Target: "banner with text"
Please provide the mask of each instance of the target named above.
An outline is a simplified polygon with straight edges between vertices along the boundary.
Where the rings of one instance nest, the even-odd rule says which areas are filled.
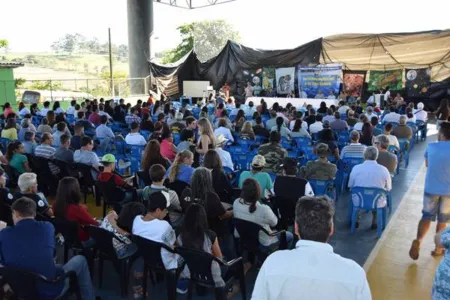
[[[406,89],[408,97],[415,97],[428,96],[428,91],[430,86],[430,82],[431,68],[425,68],[423,69],[405,69],[406,79]]]
[[[402,89],[402,84],[403,70],[399,69],[400,70],[380,71],[370,71],[369,81],[368,86],[368,90],[372,92],[372,91],[376,91],[385,90],[388,85],[392,91],[398,91]]]
[[[364,72],[344,72],[343,80],[344,86],[344,91],[348,96],[357,97],[361,97],[366,73]]]
[[[312,67],[299,66],[298,71],[298,79],[299,95],[303,96],[307,96],[307,98],[313,98],[317,97],[322,99],[335,96],[339,91],[341,80],[342,68],[342,64],[328,64],[324,65],[319,65]]]

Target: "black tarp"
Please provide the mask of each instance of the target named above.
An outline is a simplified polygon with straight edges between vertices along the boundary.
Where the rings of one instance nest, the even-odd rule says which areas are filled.
[[[220,53],[215,57],[204,63],[199,61],[194,51],[192,51],[176,64],[166,66],[155,63],[150,63],[151,72],[159,84],[166,89],[172,84],[178,83],[178,93],[182,94],[182,84],[184,80],[208,80],[215,89],[219,89],[226,83],[230,84],[231,88],[235,91],[237,78],[243,69],[254,69],[264,67],[290,67],[299,65],[318,64],[319,62],[322,49],[322,40],[321,38],[291,50],[262,50],[254,49],[229,41]]]

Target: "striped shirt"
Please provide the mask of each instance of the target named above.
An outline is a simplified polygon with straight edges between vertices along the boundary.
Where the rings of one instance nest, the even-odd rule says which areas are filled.
[[[341,157],[362,157],[364,156],[364,152],[367,147],[366,146],[361,144],[362,143],[352,143],[349,145],[344,147],[341,152]]]
[[[129,125],[131,125],[131,123],[135,122],[139,124],[140,124],[141,120],[141,118],[136,115],[132,114],[133,115],[127,115],[125,118],[125,122]]]
[[[56,151],[56,149],[51,146],[44,144],[40,144],[42,145],[37,146],[34,152],[35,156],[40,157],[42,157],[48,159],[52,159],[54,154]],[[49,167],[52,173],[54,174],[58,174],[60,170],[59,169],[57,166],[51,163],[49,163]]]

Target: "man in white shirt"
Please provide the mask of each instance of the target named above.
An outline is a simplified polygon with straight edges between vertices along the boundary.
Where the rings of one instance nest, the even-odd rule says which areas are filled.
[[[228,141],[222,134],[218,134],[215,138],[216,142],[216,148],[215,150],[219,156],[222,162],[223,167],[227,167],[234,171],[234,165],[229,152],[224,150],[222,148]]]
[[[339,104],[338,112],[342,115],[342,114],[346,114],[347,112],[350,108],[344,101],[340,101]]]
[[[386,123],[388,124],[384,125],[384,133],[382,134],[386,135],[389,140],[389,145],[391,145],[396,146],[399,150],[400,148],[399,142],[397,138],[397,137],[391,134],[393,129],[393,125],[390,123]]]
[[[366,110],[366,115],[369,121],[370,120],[371,120],[373,116],[377,116],[376,117],[378,116],[373,112],[373,108],[372,106],[368,106]]]
[[[216,137],[221,134],[225,137],[225,139],[229,140],[233,142],[234,142],[234,139],[230,129],[227,126],[227,122],[224,118],[220,118],[218,122],[218,128],[214,130],[214,136],[216,136]]]
[[[378,153],[378,148],[371,146],[364,151],[364,163],[354,166],[350,174],[348,186],[350,188],[356,187],[379,188],[388,191],[392,190],[392,179],[390,173],[387,168],[377,163]],[[377,212],[373,210],[372,214],[373,216],[371,229],[377,229]],[[382,207],[386,206],[386,197],[380,197],[377,201],[377,207]],[[359,225],[357,221],[357,228]],[[355,201],[359,200],[352,200]]]
[[[325,97],[321,90],[318,90],[318,92],[314,98],[317,99],[324,99]]]
[[[384,100],[389,103],[390,103],[390,96],[391,92],[390,91],[390,87],[388,86],[387,85],[386,89]]]
[[[132,124],[131,122],[131,131],[125,138],[125,142],[129,145],[146,145],[146,141],[144,137],[139,133],[139,129],[140,129],[139,125],[137,122],[133,122]]]
[[[247,84],[247,87],[245,89],[245,93],[246,99],[253,96],[253,93],[254,89],[249,81]]]
[[[277,251],[270,255],[265,261],[259,272],[251,299],[266,300],[297,299],[332,300],[336,299],[357,300],[371,300],[370,290],[364,270],[354,261],[344,258],[334,253],[332,246],[327,243],[334,232],[333,216],[334,212],[333,204],[324,197],[312,197],[306,196],[299,199],[296,207],[295,232],[299,239],[294,250]]]
[[[154,192],[150,194],[147,207],[147,211],[145,216],[139,215],[134,218],[132,229],[132,234],[153,241],[163,243],[172,248],[174,247],[176,240],[176,235],[170,224],[164,219],[168,213],[168,209],[170,205],[170,201],[166,198],[162,192]],[[161,249],[161,258],[166,269],[176,269],[178,264],[177,261],[177,255],[169,252],[165,249]]]
[[[428,118],[428,113],[422,109],[424,109],[424,104],[421,102],[417,104],[417,109],[414,113],[415,116],[417,121],[420,121],[427,122]]]
[[[71,102],[71,106],[67,109],[66,113],[67,115],[71,115],[75,116],[76,114],[76,112],[75,107],[77,103],[76,104],[76,100],[72,100]]]
[[[323,130],[322,116],[317,114],[315,123],[311,124],[309,127],[310,134],[314,134],[319,132],[319,131]]]
[[[47,115],[47,113],[50,109],[50,103],[49,101],[45,101],[43,105],[44,107],[39,111],[41,112],[39,112],[41,116],[46,117]]]
[[[330,93],[327,98],[327,99],[334,100],[336,99],[336,97],[333,93],[333,91],[330,91]]]
[[[399,123],[400,117],[400,115],[395,112],[395,107],[390,107],[389,109],[389,113],[385,115],[382,122],[385,123],[393,122],[398,123]]]
[[[303,112],[301,111],[297,111],[295,115],[295,119],[293,120],[289,123],[289,130],[293,130],[297,119],[298,119],[302,120],[302,123],[301,128],[307,129],[308,127],[307,122],[305,121],[303,121]]]
[[[99,105],[99,110],[98,114],[101,116],[106,116],[108,120],[112,120],[112,118],[108,113],[104,111],[104,105],[102,104]]]

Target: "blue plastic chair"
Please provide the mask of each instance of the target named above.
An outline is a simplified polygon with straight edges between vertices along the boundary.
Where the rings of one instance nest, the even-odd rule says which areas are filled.
[[[239,178],[241,171],[239,170],[234,171],[232,170],[228,167],[223,167],[224,171],[228,178],[230,178],[231,176],[230,182],[232,186],[237,187],[239,182]]]
[[[337,204],[339,198],[338,193],[338,189],[336,189],[336,185],[337,185],[335,180],[308,180],[316,196],[320,196],[325,195],[329,197],[330,199],[334,199]]]
[[[268,140],[269,139],[263,136],[257,135],[256,136],[256,143],[260,145],[266,143]]]
[[[297,148],[310,147],[312,146],[312,139],[305,137],[296,137],[298,138],[294,138],[294,140],[296,144]]]
[[[287,139],[286,137],[282,137],[281,140],[281,147],[287,150],[289,150],[293,148],[293,144],[291,140]]]
[[[7,138],[0,137],[0,143],[3,147],[3,152],[6,153],[7,148],[8,144],[13,140],[11,140]]]
[[[380,237],[383,229],[386,227],[386,206],[378,209],[377,204],[379,199],[384,196],[388,200],[388,195],[386,191],[382,189],[378,188],[373,188],[353,187],[351,190],[349,204],[349,213],[351,210],[351,234],[355,233],[357,217],[360,210],[369,211],[377,211],[377,220],[378,224],[377,233],[378,237]],[[355,195],[357,200],[356,203],[353,203],[353,197]]]
[[[275,180],[277,176],[276,174],[272,173],[268,173],[272,181],[272,183],[276,181]]]
[[[398,139],[400,147],[400,152],[405,163],[405,168],[407,168],[409,164],[409,153],[408,144],[410,144],[410,141],[407,139],[401,138],[399,139]],[[398,162],[400,165],[400,160]]]
[[[128,158],[131,163],[130,169],[131,173],[132,174],[133,174],[137,173],[140,169],[140,165],[142,158],[142,154],[146,146],[142,145],[129,145],[127,144],[126,146],[129,151]]]
[[[351,172],[354,166],[360,164],[364,163],[364,158],[360,157],[343,157],[342,159],[338,161],[338,172],[339,180],[341,183],[341,194],[343,190],[344,191]]]
[[[236,154],[232,155],[232,159],[235,166],[235,170],[246,171],[246,170],[250,170],[250,166],[253,158],[253,156],[251,156],[247,153],[244,153],[240,154]]]
[[[251,151],[254,147],[255,149],[256,141],[254,140],[244,139],[238,138],[235,140],[238,145],[242,147],[243,151]]]
[[[180,133],[172,133],[173,139],[173,141],[176,147],[180,142],[181,140],[180,136]]]
[[[151,136],[152,132],[147,130],[140,130],[140,134],[144,137],[146,141],[148,141],[150,136]]]

